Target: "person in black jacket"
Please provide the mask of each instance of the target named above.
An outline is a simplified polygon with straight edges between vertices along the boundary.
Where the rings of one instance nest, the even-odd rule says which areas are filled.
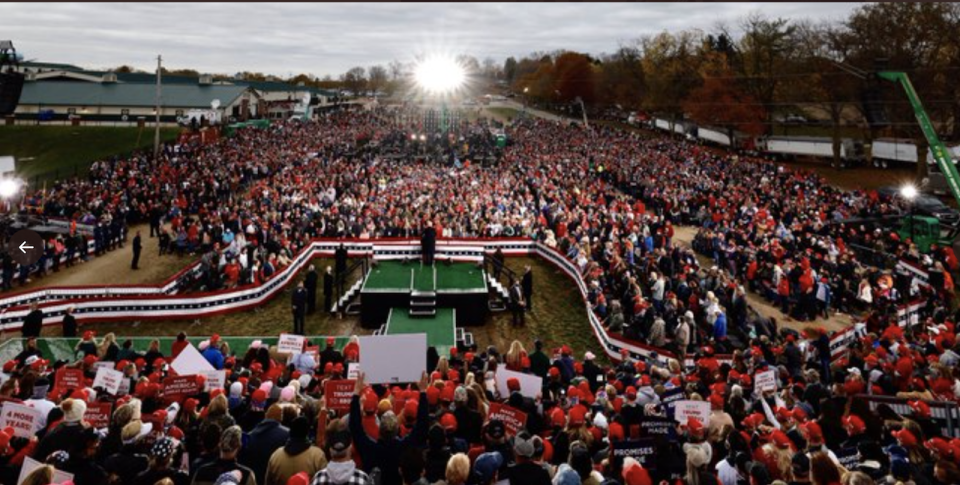
[[[381,417],[379,438],[375,440],[369,437],[363,428],[360,401],[360,396],[366,387],[365,374],[361,372],[358,376],[350,406],[349,427],[355,448],[359,451],[365,472],[378,468],[382,471],[381,485],[402,485],[402,478],[399,472],[399,461],[403,449],[410,447],[422,447],[426,440],[429,417],[429,406],[425,392],[428,385],[428,374],[424,371],[418,384],[419,391],[419,401],[415,426],[409,434],[401,439],[398,435],[399,425],[394,415],[389,411]]]
[[[423,265],[433,266],[436,249],[436,241],[437,235],[436,230],[433,226],[432,221],[427,221],[421,237],[421,248]]]
[[[247,435],[247,443],[240,453],[238,460],[253,470],[258,483],[264,483],[268,464],[271,456],[275,450],[284,446],[290,436],[290,430],[281,424],[280,420],[282,411],[278,405],[273,405],[268,411],[265,419],[256,425]]]
[[[198,485],[214,484],[222,474],[236,470],[240,471],[241,475],[240,485],[251,485],[256,483],[255,475],[251,469],[237,462],[236,458],[242,446],[242,431],[239,426],[233,425],[224,430],[221,434],[219,456],[217,460],[201,467],[197,470],[192,483]]]
[[[62,322],[62,336],[65,338],[73,338],[77,337],[77,322],[75,317],[73,316],[74,306],[69,306],[66,310]]]
[[[131,265],[131,269],[138,270],[139,261],[142,250],[142,243],[141,234],[138,230],[133,240],[132,254],[133,253]]]
[[[513,449],[516,463],[508,467],[507,478],[509,481],[510,485],[550,485],[551,481],[549,474],[544,467],[533,461],[533,457],[536,451],[536,445],[535,438],[528,432],[524,430],[517,434],[514,440]]]
[[[314,265],[310,265],[308,272],[305,278],[305,286],[307,293],[307,313],[312,314],[316,311],[317,291],[318,282],[319,278],[316,269]]]
[[[303,282],[301,280],[298,284],[292,295],[292,309],[294,324],[293,333],[300,335],[303,335],[305,324],[305,318],[307,303],[307,299],[308,295]]]
[[[521,279],[521,284],[523,299],[526,305],[525,310],[532,312],[533,310],[532,304],[533,282],[533,277],[531,267],[527,265]]]
[[[331,266],[327,266],[324,276],[324,286],[323,288],[325,311],[330,312],[332,308],[332,301],[334,285],[334,277]]]
[[[343,291],[342,283],[343,281],[343,276],[347,269],[348,252],[344,245],[341,243],[335,252],[335,269],[337,278],[340,280],[340,286],[339,291],[341,295]]]
[[[35,337],[39,337],[42,329],[43,321],[43,312],[39,309],[39,305],[33,302],[30,306],[30,312],[24,320],[21,330],[23,338]]]

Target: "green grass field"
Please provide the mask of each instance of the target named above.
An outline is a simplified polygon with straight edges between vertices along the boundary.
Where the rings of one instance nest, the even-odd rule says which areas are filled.
[[[152,147],[154,130],[145,127],[142,132],[137,127],[83,127],[61,126],[19,126],[0,126],[0,155],[12,155],[18,160],[17,167],[18,175],[29,183],[86,174],[91,163],[97,160],[116,155],[125,155],[139,148]],[[176,140],[179,128],[161,128],[161,141]]]

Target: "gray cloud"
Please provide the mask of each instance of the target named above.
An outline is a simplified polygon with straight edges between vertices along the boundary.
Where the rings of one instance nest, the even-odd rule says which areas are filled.
[[[166,66],[226,73],[248,70],[283,75],[302,73],[337,75],[356,65],[386,64],[392,60],[411,61],[415,54],[436,51],[470,54],[480,59],[490,56],[500,62],[509,55],[520,56],[536,51],[568,49],[598,54],[615,50],[620,44],[650,33],[696,28],[710,31],[720,22],[734,27],[738,19],[752,12],[793,19],[840,20],[858,5],[853,3],[680,3],[603,4],[535,3],[511,4],[489,3],[465,4],[373,3],[307,4],[292,3],[64,4],[13,3],[0,5],[0,35],[11,38],[27,58],[99,68],[128,64],[148,70],[158,53],[164,56]]]

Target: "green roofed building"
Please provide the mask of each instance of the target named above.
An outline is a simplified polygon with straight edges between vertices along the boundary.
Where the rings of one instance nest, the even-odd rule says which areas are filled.
[[[115,72],[87,70],[68,64],[31,62],[21,67],[26,77],[22,95],[14,117],[14,122],[31,124],[39,121],[65,122],[72,119],[80,123],[95,122],[137,123],[139,119],[150,123],[154,120],[156,100],[156,78],[153,73],[139,72]],[[290,117],[298,104],[309,94],[312,106],[324,106],[335,102],[336,92],[276,81],[249,81],[240,79],[220,78],[207,74],[197,76],[168,75],[162,76],[161,122],[172,124],[192,110],[211,110],[214,100],[218,101],[218,115],[226,121],[241,121],[260,118],[281,119]]]

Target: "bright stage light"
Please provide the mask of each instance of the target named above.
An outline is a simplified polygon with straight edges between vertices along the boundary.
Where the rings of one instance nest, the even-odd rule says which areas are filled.
[[[905,184],[907,185],[902,186],[900,190],[901,196],[910,201],[916,198],[918,194],[918,190],[914,185],[910,184]]]
[[[456,90],[463,85],[466,79],[465,69],[453,58],[441,56],[431,56],[420,62],[415,68],[414,76],[418,85],[427,92],[435,94],[445,94]]]
[[[12,197],[17,194],[20,188],[20,184],[18,180],[14,179],[4,179],[0,181],[0,197],[7,199]]]

